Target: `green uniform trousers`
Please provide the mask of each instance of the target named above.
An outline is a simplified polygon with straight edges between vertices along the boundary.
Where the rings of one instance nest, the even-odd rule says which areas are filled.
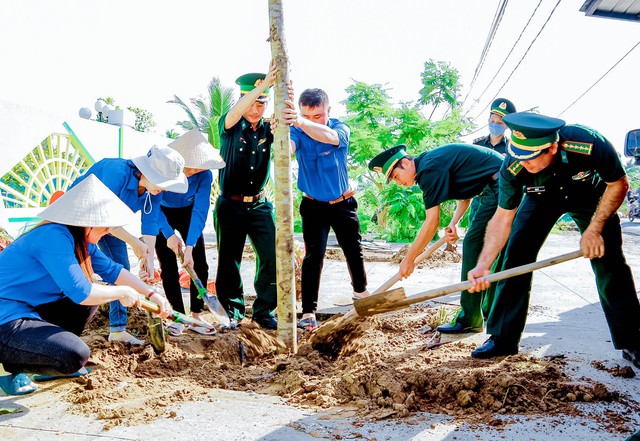
[[[218,298],[231,318],[241,320],[245,315],[245,308],[243,284],[240,274],[240,269],[245,242],[248,236],[256,255],[256,270],[254,285],[257,296],[253,306],[253,318],[272,316],[277,304],[276,279],[275,228],[272,203],[264,199],[251,203],[236,201],[220,196],[217,201],[214,212],[214,224],[217,238],[218,264],[216,279],[216,287]]]
[[[498,201],[498,182],[493,182],[485,187],[482,193],[474,198],[469,209],[469,226],[466,232],[463,242],[462,261],[461,280],[466,281],[468,272],[477,265],[478,258],[483,247],[487,224],[497,209]],[[466,290],[461,292],[460,304],[461,309],[455,321],[462,324],[466,327],[482,327],[485,319],[488,315],[492,306],[495,292],[495,286],[493,283],[488,289],[477,293],[470,293]],[[501,264],[501,253],[493,266],[498,268]]]
[[[631,271],[625,260],[622,248],[622,236],[619,216],[613,215],[605,224],[602,234],[605,245],[605,255],[601,258],[591,259],[591,265],[596,277],[597,289],[610,331],[614,347],[618,349],[634,349],[640,347],[640,308]],[[515,217],[508,243],[506,247],[503,269],[507,269],[536,261],[538,253],[554,224],[565,213],[569,214],[582,233],[588,226],[597,206],[598,200],[581,200],[579,195],[563,197],[557,194],[526,195]],[[519,341],[525,326],[532,282],[532,273],[498,281],[494,304],[489,316],[487,330],[489,334],[513,341]]]

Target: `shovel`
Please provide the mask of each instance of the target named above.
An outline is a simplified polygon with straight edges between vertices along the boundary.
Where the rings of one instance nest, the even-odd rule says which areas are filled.
[[[183,266],[183,267],[190,277],[198,290],[198,298],[203,300],[218,323],[226,327],[230,327],[230,320],[226,311],[219,301],[216,295],[209,292],[199,279],[191,266]],[[182,249],[179,249],[179,256],[182,264],[184,260],[184,255]]]
[[[164,352],[165,348],[165,333],[162,318],[152,316],[151,312],[159,312],[159,306],[152,302],[148,302],[157,306],[157,310],[151,310],[147,309],[148,323],[150,341],[154,351],[158,354]],[[146,260],[140,260],[140,268],[148,273],[147,264]]]
[[[443,287],[430,290],[415,294],[407,297],[403,288],[401,288],[377,294],[358,300],[354,301],[354,309],[345,315],[345,317],[355,314],[362,316],[368,316],[402,309],[414,304],[441,297],[453,293],[471,288],[473,286],[469,281],[465,281]],[[578,250],[563,255],[509,269],[488,275],[483,278],[487,281],[493,282],[524,274],[546,267],[577,258],[582,256],[582,251]]]
[[[212,324],[205,321],[196,319],[192,317],[175,311],[171,311],[168,318],[176,322],[203,328],[208,329],[213,329],[214,327]],[[151,313],[160,313],[160,306],[153,302],[147,299],[141,298],[141,307],[147,311],[151,316]],[[160,319],[160,323],[163,323],[159,317],[157,318]]]
[[[416,266],[427,258],[431,255],[445,243],[445,238],[444,236],[441,238],[415,258],[414,263]],[[401,280],[402,276],[399,272],[389,279],[373,292],[371,295],[379,294],[387,290],[396,283]]]

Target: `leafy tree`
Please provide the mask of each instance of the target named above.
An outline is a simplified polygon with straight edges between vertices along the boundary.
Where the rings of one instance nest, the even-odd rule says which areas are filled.
[[[167,101],[181,107],[187,115],[188,119],[177,122],[177,125],[188,131],[196,127],[203,133],[207,134],[209,142],[216,148],[220,149],[220,141],[218,131],[218,122],[221,116],[230,110],[234,103],[233,93],[233,89],[223,86],[218,77],[213,77],[208,86],[207,95],[189,99],[189,103],[196,108],[194,110],[184,101],[175,94],[174,99]]]
[[[153,118],[153,114],[145,109],[130,107],[126,108],[132,112],[136,115],[134,126],[134,130],[141,132],[148,132],[152,126],[153,128],[157,125]]]
[[[431,59],[425,63],[421,78],[423,87],[420,91],[420,103],[424,105],[430,105],[434,106],[428,119],[431,120],[438,106],[443,103],[448,103],[451,109],[457,104],[460,88],[458,71],[450,66],[449,63],[441,61],[436,62]]]

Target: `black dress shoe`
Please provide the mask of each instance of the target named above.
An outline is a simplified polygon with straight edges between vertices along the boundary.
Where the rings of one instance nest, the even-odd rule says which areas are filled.
[[[473,358],[484,359],[501,356],[514,355],[518,353],[518,343],[513,341],[505,340],[495,336],[491,336],[485,343],[470,353]]]
[[[483,327],[474,327],[466,326],[459,322],[454,323],[456,324],[447,324],[436,327],[438,331],[445,334],[473,333],[483,332]]]
[[[640,350],[634,349],[623,349],[622,351],[622,355],[624,359],[631,361],[634,365],[635,367],[640,369]]]
[[[268,316],[264,317],[254,317],[253,320],[256,323],[261,327],[265,329],[269,329],[273,330],[277,329],[277,321],[274,317]]]

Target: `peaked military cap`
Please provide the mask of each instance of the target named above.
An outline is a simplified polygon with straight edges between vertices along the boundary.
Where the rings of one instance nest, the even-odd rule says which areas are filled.
[[[516,108],[514,104],[510,100],[503,98],[496,98],[491,105],[491,112],[503,117],[506,115],[516,112]]]
[[[260,84],[266,78],[266,74],[260,73],[248,73],[237,78],[235,82],[240,86],[240,90],[241,96],[251,91]],[[263,91],[256,101],[263,102],[267,102],[269,98],[270,87]]]
[[[546,149],[559,140],[558,131],[566,125],[565,121],[560,119],[533,113],[525,112],[518,112],[504,116],[503,121],[511,131],[511,135],[507,149],[509,154],[513,157],[520,160],[528,160],[533,159],[541,154]]]
[[[369,168],[370,170],[382,173],[387,179],[387,183],[389,182],[391,173],[399,161],[404,157],[408,156],[405,145],[398,145],[384,151],[373,158],[369,163]]]

